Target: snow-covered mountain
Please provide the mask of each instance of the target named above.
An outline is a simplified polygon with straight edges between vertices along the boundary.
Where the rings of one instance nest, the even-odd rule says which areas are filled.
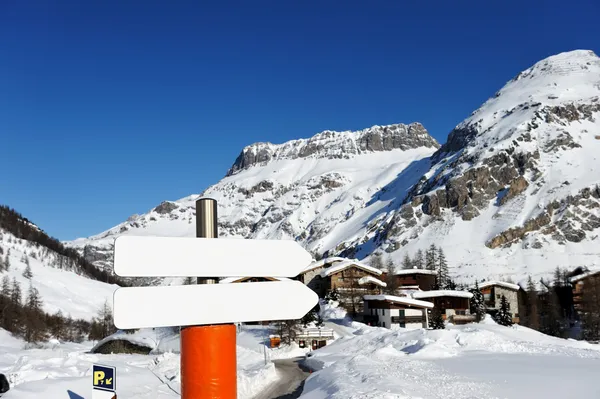
[[[558,266],[600,265],[600,168],[600,60],[592,51],[578,50],[549,57],[520,73],[453,130],[441,148],[420,124],[377,126],[357,132],[323,132],[309,139],[295,140],[280,145],[257,143],[245,148],[224,178],[201,194],[219,201],[220,235],[252,238],[293,238],[315,253],[365,258],[376,252],[384,253],[399,263],[406,252],[412,254],[434,243],[444,249],[454,275],[461,279],[542,276]],[[113,241],[120,234],[180,236],[194,236],[194,202],[199,196],[193,195],[177,201],[164,202],[146,214],[133,216],[127,221],[99,235],[66,243],[81,251],[86,258],[104,267],[111,267]]]
[[[219,207],[220,236],[255,238],[293,238],[315,251],[334,247],[342,240],[347,240],[363,232],[366,224],[376,228],[380,222],[376,214],[385,210],[388,201],[375,201],[374,196],[400,175],[406,176],[405,193],[428,168],[428,162],[421,162],[438,150],[439,145],[418,122],[408,125],[377,126],[357,132],[322,132],[309,139],[294,140],[280,145],[257,143],[244,148],[225,178],[201,194],[216,199]],[[86,258],[107,268],[112,268],[112,248],[115,238],[122,234],[180,236],[195,236],[195,200],[200,196],[192,195],[177,201],[164,202],[144,215],[135,215],[116,227],[88,239],[79,239],[66,244],[79,248]]]

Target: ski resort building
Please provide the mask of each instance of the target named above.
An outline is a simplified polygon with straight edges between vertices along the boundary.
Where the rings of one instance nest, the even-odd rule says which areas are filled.
[[[486,307],[491,314],[500,309],[500,303],[502,295],[504,295],[508,303],[509,311],[512,315],[514,324],[519,322],[519,299],[518,301],[520,287],[519,285],[511,283],[499,281],[487,281],[479,284],[479,289],[483,296]]]
[[[324,280],[327,292],[335,289],[339,291],[353,289],[362,289],[368,291],[380,291],[387,284],[379,279],[383,273],[382,271],[354,259],[355,260],[345,260],[341,262],[337,262],[320,273],[320,277]]]
[[[428,327],[428,319],[427,310],[433,308],[434,304],[430,302],[418,300],[412,298],[386,295],[365,295],[364,299],[363,322],[370,325],[393,329],[398,328],[416,329]]]
[[[584,294],[587,290],[590,292],[597,291],[600,284],[600,269],[595,269],[591,270],[587,269],[587,270],[571,277],[569,279],[572,285],[573,293],[573,303],[574,307],[578,312],[582,312],[582,302]],[[598,294],[594,294],[594,299]]]
[[[412,298],[421,300],[425,300],[433,302],[435,308],[441,311],[443,320],[448,320],[455,324],[463,324],[475,321],[475,316],[470,314],[470,300],[473,296],[473,294],[465,291],[447,290],[433,290],[431,291],[421,291],[412,293]]]
[[[430,290],[435,286],[436,272],[435,270],[431,270],[412,268],[414,269],[405,269],[399,270],[394,273],[398,287],[402,288],[405,287],[412,287],[417,286],[421,290],[426,291]]]
[[[321,274],[324,270],[338,263],[349,260],[341,257],[329,257],[309,264],[305,269],[294,278],[295,280],[300,281],[317,293],[321,298],[325,296],[327,288]]]

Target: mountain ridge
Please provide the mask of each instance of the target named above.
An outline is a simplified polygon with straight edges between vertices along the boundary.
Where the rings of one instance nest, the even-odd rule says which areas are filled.
[[[224,179],[201,193],[219,201],[220,228],[224,237],[294,239],[317,255],[344,255],[364,259],[375,253],[383,254],[399,264],[403,253],[412,253],[433,243],[442,243],[456,275],[463,279],[521,277],[528,273],[542,277],[558,264],[598,264],[598,251],[593,249],[593,241],[598,238],[599,214],[597,163],[600,143],[600,59],[591,51],[578,50],[549,57],[518,74],[451,131],[442,147],[436,142],[416,141],[404,150],[399,145],[386,151],[360,151],[360,146],[351,146],[347,157],[326,145],[300,156],[311,139],[301,139],[278,145],[256,143],[244,149]],[[80,251],[100,256],[100,264],[110,265],[110,240],[120,234],[193,235],[193,202],[198,196],[189,196],[182,200],[164,203],[145,214],[94,237],[68,243]],[[269,152],[239,160],[245,152],[253,152],[252,148]],[[558,254],[549,262],[545,256],[548,252]]]

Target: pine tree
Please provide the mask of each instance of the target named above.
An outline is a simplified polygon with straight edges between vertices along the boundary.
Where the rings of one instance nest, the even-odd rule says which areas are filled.
[[[9,326],[10,324],[10,311],[9,307],[11,306],[11,288],[9,276],[5,275],[2,280],[0,287],[0,328],[10,330]]]
[[[397,277],[396,276],[396,267],[391,258],[388,259],[386,266],[387,270],[386,279],[385,284],[386,282],[385,292],[389,294],[394,295],[398,287]]]
[[[22,333],[22,293],[20,285],[14,277],[13,277],[11,289],[10,304],[7,329],[12,332],[16,335],[20,336]]]
[[[486,309],[484,297],[479,288],[477,280],[473,289],[469,290],[473,295],[472,299],[470,301],[470,313],[476,316],[476,321],[479,322],[484,319],[486,313]]]
[[[509,310],[508,302],[505,296],[502,294],[500,302],[500,308],[495,316],[495,320],[499,325],[508,326],[512,326],[512,316]]]
[[[436,270],[436,251],[437,253],[436,247],[433,243],[426,252],[425,259],[425,268],[428,270]]]
[[[402,264],[402,268],[405,269],[412,269],[413,267],[413,263],[408,253],[405,253],[405,255]]]
[[[538,301],[538,294],[534,283],[530,275],[527,282],[527,302],[526,306],[527,316],[527,326],[533,329],[538,330],[540,329],[539,310]]]
[[[418,269],[423,269],[424,267],[424,258],[423,251],[420,249],[419,249],[416,254],[414,259],[413,260],[413,267],[417,268]]]
[[[106,300],[103,305],[100,309],[97,317],[93,321],[91,330],[90,335],[90,339],[97,340],[102,339],[116,332],[113,322],[113,314],[111,309]]]
[[[4,263],[4,259],[1,255],[0,258],[0,273],[2,273],[5,269]]]
[[[28,342],[38,342],[45,337],[45,326],[42,317],[43,313],[42,308],[42,302],[38,290],[30,284],[25,306],[25,321],[24,325],[25,331],[25,340]]]
[[[438,280],[437,284],[440,289],[450,289],[450,281],[448,267],[442,248],[439,248],[438,252],[437,261],[438,259],[437,268],[437,280]]]
[[[382,270],[383,268],[383,262],[380,255],[376,254],[373,254],[370,260],[370,266],[371,266],[379,270]]]
[[[445,327],[443,317],[440,310],[436,308],[433,308],[430,315],[429,316],[429,327],[433,329],[444,329]]]
[[[6,256],[4,264],[4,269],[5,271],[9,271],[11,265],[9,256],[10,254],[10,249],[9,249]]]
[[[22,276],[28,279],[30,279],[34,276],[33,275],[29,262],[27,262],[26,265],[26,267],[22,275],[24,275]]]

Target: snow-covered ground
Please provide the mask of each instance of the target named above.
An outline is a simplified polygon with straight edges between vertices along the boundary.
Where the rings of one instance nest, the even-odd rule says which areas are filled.
[[[118,392],[119,397],[138,399],[147,398],[158,399],[179,397],[180,384],[178,344],[178,339],[171,339],[165,334],[144,331],[137,335],[122,335],[132,341],[156,348],[161,340],[170,341],[172,351],[148,355],[126,354],[103,355],[88,353],[93,346],[92,342],[53,344],[49,343],[38,349],[27,349],[24,342],[14,338],[4,330],[0,329],[0,373],[7,375],[12,388],[2,399],[38,399],[42,393],[45,399],[56,399],[69,397],[68,390],[84,398],[91,398],[91,369],[93,364],[98,364],[116,367]],[[264,360],[264,350],[260,344],[263,333],[260,327],[240,332],[238,336],[237,356],[238,366],[238,399],[250,399],[278,378],[274,364]],[[278,355],[285,357],[297,355],[297,353],[284,350]],[[268,358],[278,357],[276,353],[267,353]]]
[[[53,314],[59,311],[65,316],[70,315],[72,318],[90,320],[97,315],[107,299],[111,308],[113,294],[118,286],[101,282],[77,274],[73,271],[62,269],[60,267],[68,268],[71,261],[44,247],[32,242],[17,238],[4,230],[0,230],[0,246],[4,250],[3,260],[10,250],[9,262],[10,266],[8,271],[0,272],[0,281],[7,275],[12,283],[13,277],[21,287],[24,300],[30,284],[38,290],[43,302],[43,309],[46,313]],[[33,276],[29,280],[23,276],[26,266],[24,256],[28,259]]]
[[[355,332],[354,337],[339,340],[328,346],[313,352],[308,361],[311,366],[323,369],[314,373],[307,379],[301,399],[342,398],[346,399],[363,398],[432,398],[591,398],[600,397],[600,387],[597,383],[597,377],[600,372],[600,346],[587,343],[550,337],[521,326],[502,327],[487,318],[483,323],[449,327],[445,330],[402,330],[395,331],[374,327],[367,327]]]

